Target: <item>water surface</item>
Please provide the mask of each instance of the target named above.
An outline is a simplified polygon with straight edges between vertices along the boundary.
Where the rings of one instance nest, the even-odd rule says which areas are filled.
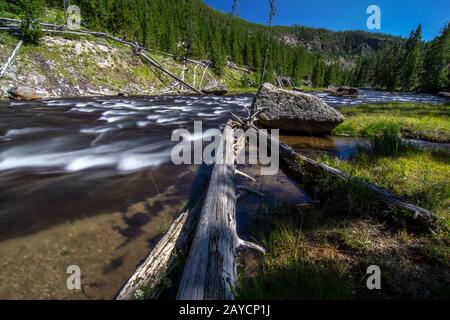
[[[225,123],[230,111],[242,115],[253,100],[252,96],[207,97],[176,96],[172,97],[149,97],[64,99],[35,102],[11,102],[0,104],[0,291],[0,298],[111,298],[167,229],[181,205],[197,187],[193,184],[199,167],[190,165],[176,166],[170,162],[170,153],[175,143],[170,139],[173,130],[186,129],[192,131],[194,121],[203,120],[203,130],[219,127]],[[341,137],[320,137],[282,136],[281,140],[305,153],[326,152],[346,160],[354,155],[358,146],[367,140]],[[278,197],[273,202],[288,200],[299,203],[307,198],[287,177],[281,174],[271,178],[258,178],[258,187]],[[404,99],[415,101],[439,103],[441,99],[433,96],[388,94],[362,90],[362,99],[324,97],[329,103],[336,105]],[[66,267],[77,264],[81,268],[83,288],[82,292],[66,290]],[[244,215],[254,203],[250,194],[240,205],[245,207],[238,214],[241,231],[249,228]],[[245,168],[250,173],[256,175],[256,168]],[[191,139],[201,139],[201,134]]]

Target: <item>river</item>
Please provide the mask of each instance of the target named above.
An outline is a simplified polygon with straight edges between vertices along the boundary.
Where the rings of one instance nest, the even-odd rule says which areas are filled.
[[[111,299],[139,262],[151,249],[168,227],[182,204],[196,188],[194,181],[199,167],[193,165],[176,166],[170,162],[170,153],[176,142],[170,141],[172,131],[184,128],[192,131],[194,120],[203,120],[203,130],[217,128],[227,120],[229,111],[244,115],[244,107],[249,107],[254,97],[246,96],[208,97],[176,96],[172,97],[86,98],[50,100],[35,102],[6,102],[0,105],[0,298],[41,298]],[[365,140],[331,137],[318,138],[283,136],[282,140],[299,150],[307,152],[325,151],[348,159],[355,151],[355,145]],[[275,194],[291,194],[295,202],[305,198],[285,176],[281,174],[270,183]],[[378,101],[416,101],[438,103],[446,101],[434,96],[386,94],[380,92]],[[78,265],[82,273],[83,291],[73,291],[66,288],[67,266]],[[375,102],[377,93],[362,91],[362,99],[350,101],[361,103]],[[325,100],[335,106],[349,104],[348,99],[324,96]]]

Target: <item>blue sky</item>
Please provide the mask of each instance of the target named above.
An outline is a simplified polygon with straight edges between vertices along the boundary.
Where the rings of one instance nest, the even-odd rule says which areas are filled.
[[[381,9],[381,28],[378,32],[407,37],[412,30],[416,28],[418,24],[422,23],[424,29],[423,34],[425,40],[431,40],[439,33],[446,21],[450,21],[450,0],[359,0],[277,0],[277,15],[274,20],[275,25],[292,25],[296,24],[314,27],[318,27],[335,30],[368,30],[366,24],[368,16],[366,12],[369,5],[378,5]],[[243,19],[258,23],[267,23],[268,15],[268,0],[240,0],[239,14]],[[232,0],[204,0],[207,4],[223,12],[231,12]]]

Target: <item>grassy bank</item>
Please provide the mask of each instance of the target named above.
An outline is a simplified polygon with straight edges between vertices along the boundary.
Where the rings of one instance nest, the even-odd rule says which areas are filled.
[[[432,231],[410,227],[400,212],[387,208],[374,199],[370,193],[345,181],[337,181],[327,176],[306,178],[300,182],[314,199],[313,205],[300,207],[282,207],[267,213],[262,205],[259,213],[260,223],[255,229],[255,236],[268,250],[267,256],[255,258],[256,264],[241,271],[239,297],[243,299],[426,299],[449,298],[450,272],[449,222],[450,176],[450,166],[448,162],[448,154],[420,151],[411,146],[400,142],[391,131],[375,137],[374,146],[369,150],[360,150],[359,156],[347,162],[323,156],[321,160],[350,174],[356,179],[363,179],[373,182],[418,205],[431,210],[439,217],[438,223]],[[381,270],[381,290],[368,290],[366,285],[367,277],[366,271],[369,265],[378,265]]]
[[[437,142],[450,142],[450,103],[443,105],[420,104],[410,103],[390,103],[386,104],[380,104],[352,106],[341,108],[340,111],[346,116],[346,120],[332,132],[336,135],[343,135],[373,137],[378,134],[386,127],[394,127],[401,130],[402,136],[406,138],[420,139]]]

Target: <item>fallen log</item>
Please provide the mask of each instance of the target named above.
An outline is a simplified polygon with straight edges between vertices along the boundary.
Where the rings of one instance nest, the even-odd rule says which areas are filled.
[[[148,62],[158,69],[167,74],[191,90],[201,95],[203,95],[203,93],[174,74],[155,61],[155,60],[143,52],[140,53],[141,57],[142,57]]]
[[[215,162],[207,194],[200,215],[198,226],[192,244],[178,292],[177,299],[182,300],[230,300],[234,298],[233,292],[236,285],[237,278],[236,253],[243,248],[257,249],[264,251],[261,247],[244,241],[239,238],[236,229],[236,187],[234,182],[236,154],[234,148],[235,140],[230,120],[225,127],[215,158]]]
[[[23,43],[23,40],[20,40],[16,46],[12,53],[8,59],[6,63],[0,70],[0,79],[3,77],[7,70],[14,60]]]
[[[234,69],[248,73],[252,72],[248,69],[243,67],[238,66],[235,64],[229,61],[227,61],[227,66]]]
[[[436,220],[436,216],[430,211],[412,204],[399,197],[392,194],[392,193],[364,180],[352,178],[351,176],[346,173],[322,163],[318,162],[296,152],[290,147],[278,141],[281,160],[286,163],[286,170],[293,171],[301,164],[305,166],[307,170],[316,174],[328,174],[334,177],[342,180],[349,181],[367,189],[369,191],[380,201],[389,206],[397,208],[409,212],[412,220],[428,226],[433,224]],[[268,140],[275,139],[251,123],[249,127],[255,130],[262,136],[266,136]],[[269,148],[272,143],[268,143]]]

